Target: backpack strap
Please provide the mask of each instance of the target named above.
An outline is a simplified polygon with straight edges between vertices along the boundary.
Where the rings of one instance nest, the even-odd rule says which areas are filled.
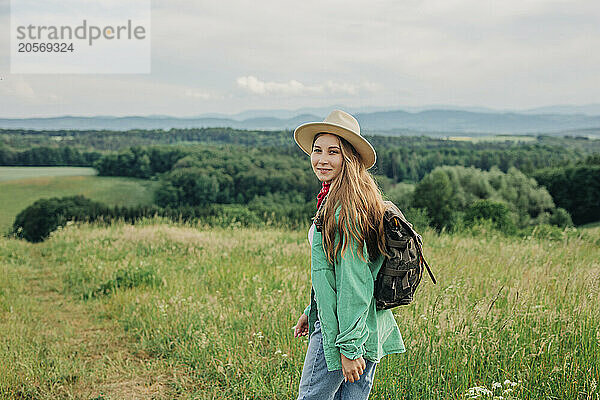
[[[401,247],[406,243],[397,240],[391,239],[387,239],[387,243],[392,246],[397,247]]]
[[[327,193],[324,198],[323,198],[317,211],[315,215],[312,219],[312,220],[315,225],[317,232],[321,232],[322,228],[322,220],[319,216],[320,212],[324,205],[327,199],[328,195],[328,193]]]
[[[427,262],[424,257],[422,247],[422,238],[419,234],[415,232],[411,225],[406,221],[401,218],[397,218],[408,231],[415,240],[417,249],[420,257],[425,266],[430,277],[433,283],[436,284],[437,282]]]

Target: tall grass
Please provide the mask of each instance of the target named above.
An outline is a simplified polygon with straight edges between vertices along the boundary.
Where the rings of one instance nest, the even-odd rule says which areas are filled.
[[[131,339],[130,351],[147,353],[149,359],[165,361],[163,376],[171,368],[186,372],[168,383],[168,397],[213,399],[292,398],[296,395],[308,339],[295,339],[291,329],[310,298],[310,259],[306,230],[287,232],[279,229],[215,228],[176,225],[162,220],[148,220],[136,226],[118,224],[108,227],[76,224],[54,233],[46,243],[33,245],[2,238],[3,275],[0,292],[0,327],[6,327],[10,318],[30,327],[36,315],[26,297],[1,295],[5,293],[26,293],[17,276],[33,269],[56,276],[56,289],[70,303],[84,306],[100,320],[116,321],[116,328]],[[425,250],[440,284],[433,286],[425,276],[414,304],[394,311],[408,351],[383,358],[377,368],[372,399],[452,399],[489,391],[504,398],[535,399],[597,399],[600,361],[600,229],[594,228],[584,232],[573,230],[547,240],[533,235],[522,239],[510,238],[482,228],[477,235],[423,232]],[[36,335],[9,329],[0,349],[0,360],[19,360],[19,364],[0,364],[0,393],[9,393],[25,386],[10,371],[30,370],[32,393],[53,393],[43,383],[49,377],[36,367],[38,361]],[[58,355],[64,370],[76,368],[77,356],[69,362]],[[112,284],[127,271],[146,271],[127,275],[127,285]],[[23,313],[16,318],[8,309],[20,302]]]

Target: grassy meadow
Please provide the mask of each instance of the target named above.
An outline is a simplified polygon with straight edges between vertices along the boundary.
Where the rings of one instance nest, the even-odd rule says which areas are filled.
[[[0,167],[0,228],[0,232],[5,232],[12,226],[15,217],[19,212],[39,199],[44,198],[69,196],[81,194],[93,200],[102,202],[109,205],[131,206],[140,204],[145,205],[152,205],[154,189],[157,182],[153,181],[132,178],[114,177],[102,177],[94,176],[95,172],[93,168],[51,167]]]
[[[176,224],[154,218],[132,226],[120,223],[109,226],[72,223],[39,245],[0,237],[0,399],[295,399],[308,339],[294,339],[292,328],[310,298],[310,258],[306,230],[288,231],[279,229],[217,228]],[[475,235],[423,232],[426,254],[439,282],[435,287],[425,275],[415,304],[394,310],[408,352],[384,357],[378,366],[371,399],[462,399],[470,397],[516,399],[599,399],[600,358],[600,226],[584,230],[571,230],[552,240],[537,234],[522,239],[508,238],[482,228]]]
[[[32,178],[63,176],[89,176],[96,175],[96,171],[94,168],[82,167],[32,167],[28,166],[24,167],[8,167],[4,166],[0,168],[0,182],[5,181]]]

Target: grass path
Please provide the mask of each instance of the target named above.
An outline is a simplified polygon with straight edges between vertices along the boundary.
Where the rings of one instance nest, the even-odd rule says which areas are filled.
[[[19,270],[20,293],[12,293],[15,300],[9,311],[9,317],[0,319],[0,331],[19,329],[24,335],[19,338],[23,341],[16,346],[4,343],[7,352],[0,362],[0,375],[4,375],[5,380],[0,382],[0,399],[153,399],[174,398],[171,384],[176,378],[163,360],[149,357],[143,350],[138,350],[132,338],[125,333],[115,320],[103,316],[97,309],[97,305],[89,304],[62,294],[62,280],[44,261],[44,249],[30,248],[30,267]],[[34,355],[36,360],[29,359],[28,355]]]

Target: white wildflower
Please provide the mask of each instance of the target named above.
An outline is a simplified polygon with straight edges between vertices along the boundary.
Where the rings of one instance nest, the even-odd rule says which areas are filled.
[[[470,398],[477,398],[481,396],[481,395],[488,396],[494,395],[492,391],[483,386],[477,386],[468,389],[466,395]]]
[[[278,348],[275,352],[275,354],[280,354],[283,352],[279,349]]]
[[[492,390],[493,390],[497,389],[502,388],[502,384],[499,382],[493,382],[492,386]]]
[[[263,339],[264,337],[261,331],[254,333],[253,336],[256,336],[258,340]]]

